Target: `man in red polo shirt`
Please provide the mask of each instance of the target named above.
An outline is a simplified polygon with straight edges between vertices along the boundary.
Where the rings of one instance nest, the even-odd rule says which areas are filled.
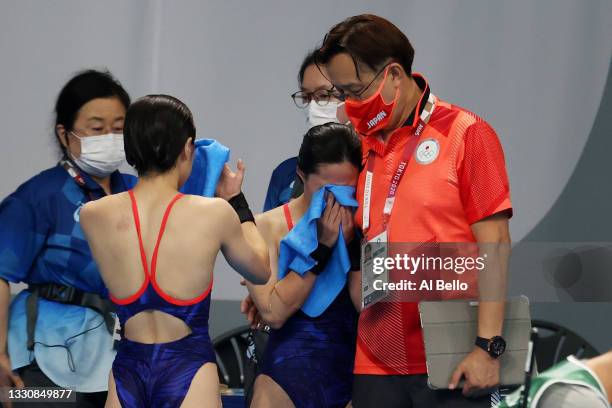
[[[508,220],[512,212],[508,181],[502,149],[494,130],[475,114],[444,101],[433,94],[425,77],[411,71],[414,51],[406,36],[388,20],[372,15],[361,15],[349,18],[333,27],[327,35],[317,55],[318,64],[324,65],[331,82],[344,95],[346,111],[354,127],[362,136],[365,166],[358,183],[357,196],[360,206],[355,218],[368,241],[378,236],[388,243],[449,242],[493,243],[500,270],[506,271],[509,241]],[[493,389],[499,382],[499,356],[505,344],[502,335],[504,302],[482,301],[479,308],[478,334],[473,351],[460,363],[453,375],[448,390],[430,390],[427,385],[425,354],[417,304],[405,302],[378,302],[361,312],[354,373],[353,402],[354,408],[435,407],[489,407],[498,397],[498,393],[481,395],[483,390]],[[463,390],[456,389],[462,378],[464,382]]]

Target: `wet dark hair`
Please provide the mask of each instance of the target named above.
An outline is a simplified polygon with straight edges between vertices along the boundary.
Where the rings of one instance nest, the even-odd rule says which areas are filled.
[[[318,50],[313,50],[308,53],[305,57],[300,67],[298,75],[298,84],[301,86],[303,82],[305,71],[310,65],[315,65],[316,63],[315,55],[317,51]]]
[[[355,131],[350,127],[342,124],[330,122],[325,124],[312,127],[304,136],[299,152],[297,162],[298,168],[307,176],[317,172],[319,166],[323,164],[332,164],[347,161],[354,165],[360,172],[362,168],[362,154],[361,141]]]
[[[186,105],[177,98],[166,95],[147,95],[134,102],[128,109],[124,126],[124,143],[127,162],[135,168],[141,177],[153,173],[162,173],[166,172],[174,167],[188,139],[195,140],[196,134],[192,113]]]
[[[348,18],[332,27],[326,36],[320,49],[316,53],[315,58],[318,64],[326,64],[335,56],[342,53],[346,53],[353,59],[358,79],[360,74],[359,64],[363,64],[373,71],[379,71],[383,66],[391,61],[398,62],[409,76],[412,72],[412,65],[414,58],[414,49],[408,39],[401,30],[389,21],[379,16],[368,14],[363,14]]]
[[[68,131],[72,130],[79,110],[87,103],[95,99],[117,97],[127,110],[130,104],[130,97],[119,81],[108,71],[86,70],[78,73],[64,85],[59,94],[55,106],[55,112],[56,118],[55,123],[56,127],[61,124]],[[57,130],[55,130],[56,139],[62,152],[65,153],[65,149],[60,140]]]

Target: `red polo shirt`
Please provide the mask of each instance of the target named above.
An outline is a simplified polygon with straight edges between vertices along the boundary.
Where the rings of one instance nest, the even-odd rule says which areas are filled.
[[[396,193],[394,206],[387,227],[388,241],[412,243],[423,242],[476,242],[470,224],[502,211],[512,212],[508,180],[502,148],[493,128],[473,113],[435,98],[435,108],[420,138]],[[359,319],[355,374],[377,374],[381,375],[426,373],[425,356],[417,303],[379,302],[362,311]],[[371,150],[376,154],[372,184],[369,239],[383,231],[383,209],[393,175],[398,166],[409,136],[413,134],[420,112],[413,112],[414,120],[393,132],[385,144],[376,135],[362,138],[365,162]],[[357,225],[362,226],[363,199],[366,171],[359,176],[357,191],[359,208],[355,215]],[[415,79],[423,91],[424,99],[429,93],[429,85],[423,76],[414,73]],[[422,99],[416,106],[422,110],[426,101]]]

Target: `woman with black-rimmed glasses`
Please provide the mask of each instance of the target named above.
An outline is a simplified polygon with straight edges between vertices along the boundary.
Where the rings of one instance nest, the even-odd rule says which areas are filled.
[[[316,65],[313,52],[310,52],[304,59],[300,67],[298,78],[300,90],[291,95],[296,106],[304,112],[308,128],[330,122],[346,123],[348,120],[344,112],[343,105],[338,93]],[[269,183],[264,206],[264,211],[268,211],[284,204],[303,193],[303,181],[297,177],[296,170],[297,157],[292,157],[280,163],[274,170]]]

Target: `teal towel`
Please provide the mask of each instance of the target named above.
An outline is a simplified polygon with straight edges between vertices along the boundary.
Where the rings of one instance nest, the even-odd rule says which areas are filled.
[[[337,202],[343,206],[356,208],[358,204],[355,198],[355,188],[350,186],[326,185],[313,195],[310,206],[306,213],[298,223],[280,242],[280,250],[278,268],[278,279],[282,279],[290,270],[303,275],[314,266],[315,262],[309,255],[318,247],[317,228],[317,221],[323,213],[326,205],[327,192],[332,192]],[[345,242],[341,226],[338,239],[332,251],[332,256],[325,268],[317,278],[310,294],[301,309],[310,317],[316,317],[322,314],[335,299],[344,287],[351,263]]]
[[[197,195],[208,197],[214,197],[216,187],[225,164],[229,160],[230,154],[230,149],[213,139],[200,139],[195,141],[196,150],[191,175],[181,189],[181,193]]]

